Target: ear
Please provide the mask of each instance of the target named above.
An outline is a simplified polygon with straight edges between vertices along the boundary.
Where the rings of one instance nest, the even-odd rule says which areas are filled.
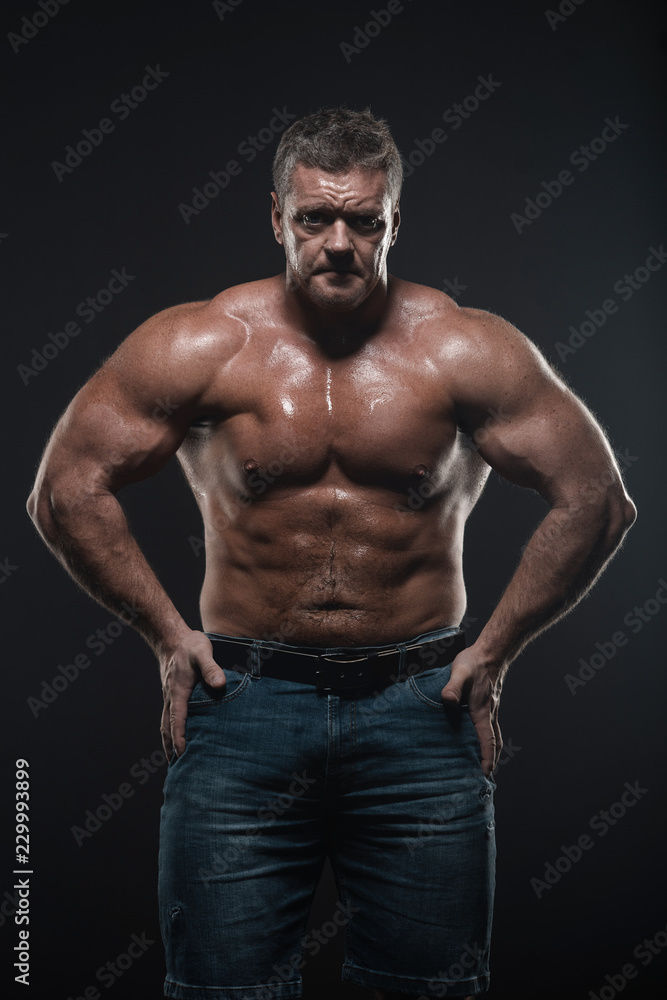
[[[272,201],[271,216],[274,235],[277,242],[282,245],[283,244],[282,229],[282,216],[276,192],[271,192]]]
[[[392,225],[392,233],[390,246],[393,246],[396,241],[399,227],[400,225],[400,202],[396,204],[393,214]]]

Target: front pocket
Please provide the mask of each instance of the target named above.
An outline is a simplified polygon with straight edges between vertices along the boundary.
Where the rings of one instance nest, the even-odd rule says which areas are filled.
[[[188,711],[210,706],[224,704],[240,696],[250,683],[251,675],[245,672],[224,668],[226,683],[222,689],[213,688],[201,681],[197,682],[190,695],[188,702]]]
[[[432,708],[444,711],[444,705],[440,693],[450,679],[451,663],[436,668],[432,668],[417,674],[410,676],[408,682],[411,690],[420,701]]]

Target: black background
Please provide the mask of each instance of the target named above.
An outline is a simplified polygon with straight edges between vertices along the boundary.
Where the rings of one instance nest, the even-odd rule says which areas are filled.
[[[597,587],[575,612],[522,654],[506,681],[501,723],[511,749],[497,775],[498,876],[491,998],[650,997],[667,971],[667,948],[645,965],[632,951],[646,938],[667,942],[664,872],[664,607],[653,602],[667,571],[664,537],[664,268],[624,300],[612,287],[666,240],[664,160],[665,19],[657,3],[585,1],[551,27],[542,2],[406,3],[383,29],[355,54],[341,49],[384,3],[241,3],[219,16],[212,3],[86,3],[70,0],[17,51],[2,37],[7,106],[2,136],[7,162],[0,220],[5,315],[3,382],[5,421],[1,599],[5,608],[2,796],[8,823],[1,853],[1,982],[18,996],[77,998],[91,985],[113,998],[161,997],[163,965],[156,906],[157,832],[164,764],[140,782],[140,761],[159,751],[160,684],[152,654],[128,628],[97,657],[85,641],[114,620],[73,585],[37,537],[23,509],[48,431],[79,386],[130,331],[152,313],[178,302],[209,298],[226,286],[280,272],[283,259],[269,229],[270,167],[276,139],[251,162],[236,152],[243,139],[268,126],[276,107],[298,117],[322,105],[348,103],[386,117],[405,157],[438,126],[449,135],[405,181],[401,235],[389,258],[392,273],[442,289],[465,286],[457,301],[504,315],[533,339],[600,419],[625,462],[627,485],[639,509],[638,523]],[[123,494],[133,529],[185,619],[198,627],[197,596],[203,572],[198,511],[173,461],[161,474]],[[473,635],[487,617],[543,508],[538,499],[493,477],[469,525],[465,561]],[[13,986],[13,771],[16,758],[29,759],[31,779],[30,987]],[[135,278],[38,373],[24,376],[39,351],[123,266]],[[339,934],[304,971],[307,998],[337,988],[343,941]],[[240,174],[187,225],[178,208],[234,157],[243,165]],[[530,882],[587,831],[595,845],[539,898]],[[52,165],[106,116],[117,127],[59,182]],[[510,217],[568,167],[575,180],[519,233]],[[79,847],[71,831],[126,781],[135,793]],[[108,108],[158,64],[169,76],[123,121]],[[442,121],[443,112],[473,93],[479,74],[501,84],[456,131]],[[647,791],[603,837],[591,832],[590,821],[636,781]],[[132,933],[156,942],[108,988],[96,978],[96,970],[126,951]],[[565,681],[620,629],[629,639],[573,695]],[[620,306],[599,330],[563,358],[556,348],[609,297]],[[607,116],[629,126],[581,173],[569,155],[601,134]],[[36,713],[29,703],[82,652],[92,663]],[[328,873],[317,895],[310,924],[320,927],[336,906]],[[6,7],[4,37],[41,9],[28,1]],[[648,601],[647,619],[635,632],[623,618]],[[630,962],[638,974],[623,987],[617,975]],[[365,990],[341,985],[340,996],[368,996]]]

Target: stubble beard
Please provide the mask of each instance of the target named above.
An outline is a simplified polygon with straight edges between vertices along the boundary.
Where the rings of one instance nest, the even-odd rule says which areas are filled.
[[[330,312],[343,313],[351,312],[365,301],[371,293],[365,282],[357,289],[344,289],[328,291],[320,286],[317,281],[312,278],[302,285],[302,291],[313,304],[318,307]]]

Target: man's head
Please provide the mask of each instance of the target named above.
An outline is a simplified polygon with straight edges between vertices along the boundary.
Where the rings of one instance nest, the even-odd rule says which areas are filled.
[[[273,181],[279,204],[283,205],[290,189],[293,170],[298,163],[334,174],[342,173],[354,167],[370,170],[383,170],[387,176],[387,188],[390,195],[393,209],[398,205],[403,179],[403,170],[400,155],[386,122],[373,116],[368,108],[359,112],[340,107],[321,109],[294,122],[282,135],[273,162]]]
[[[369,110],[358,112],[342,108],[321,110],[294,123],[283,135],[274,160],[273,225],[276,238],[285,248],[288,286],[304,294],[317,305],[330,310],[348,311],[363,303],[380,282],[386,282],[386,259],[389,248],[395,240],[400,218],[398,208],[402,176],[400,156],[385,122],[374,118]]]

